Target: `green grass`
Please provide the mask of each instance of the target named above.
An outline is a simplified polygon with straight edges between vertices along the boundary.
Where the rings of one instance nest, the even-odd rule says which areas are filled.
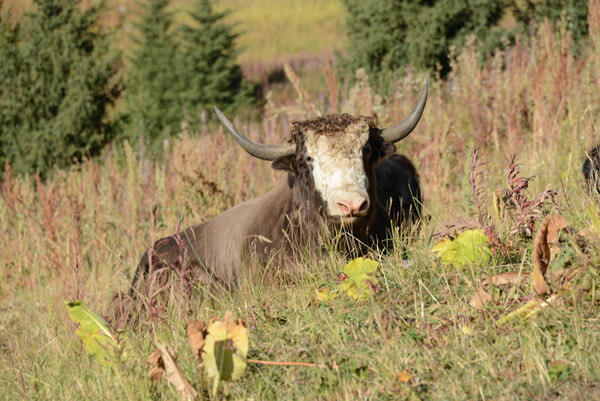
[[[194,136],[175,139],[165,161],[151,161],[126,146],[115,146],[102,157],[57,174],[43,184],[32,177],[10,179],[6,174],[0,198],[0,350],[0,400],[179,399],[165,381],[149,382],[147,357],[159,341],[173,347],[182,371],[197,389],[200,385],[199,369],[188,347],[185,330],[187,321],[231,312],[247,320],[251,359],[310,362],[338,368],[250,365],[240,381],[223,385],[222,399],[363,399],[500,400],[597,399],[600,395],[599,241],[587,239],[588,254],[580,257],[568,239],[560,244],[562,252],[550,269],[562,268],[576,274],[566,287],[550,282],[560,299],[525,321],[513,320],[501,328],[494,323],[522,305],[533,292],[527,285],[496,291],[494,301],[482,311],[468,305],[480,282],[494,273],[533,270],[531,239],[514,239],[518,246],[510,259],[497,257],[490,266],[469,265],[462,270],[442,265],[432,254],[432,233],[443,228],[445,221],[476,214],[469,181],[472,147],[480,147],[482,160],[488,161],[484,193],[490,215],[493,190],[506,185],[506,170],[512,153],[517,153],[522,176],[537,176],[530,184],[530,194],[540,193],[548,185],[558,190],[557,205],[543,210],[563,215],[575,232],[591,225],[584,209],[600,200],[588,194],[579,171],[585,150],[597,142],[600,66],[592,45],[579,60],[566,51],[569,42],[540,26],[535,47],[520,43],[479,68],[476,51],[468,47],[459,57],[448,82],[433,82],[423,119],[411,137],[397,146],[418,166],[425,196],[425,218],[421,230],[397,241],[395,251],[381,257],[378,270],[379,292],[373,299],[358,304],[343,296],[326,306],[313,305],[314,289],[334,284],[346,261],[333,250],[283,276],[272,270],[267,279],[247,283],[235,292],[211,294],[200,285],[190,299],[172,299],[166,311],[154,321],[143,315],[139,330],[128,330],[134,349],[111,369],[105,369],[84,351],[62,301],[81,298],[97,311],[106,311],[114,292],[127,288],[140,255],[158,238],[174,233],[181,218],[183,227],[202,222],[236,204],[267,192],[277,178],[267,163],[251,159],[214,125],[192,129]],[[383,127],[405,116],[414,103],[423,77],[400,76],[392,95],[373,107],[367,90],[363,90],[351,111],[376,112]],[[286,107],[266,112],[260,124],[237,123],[253,137],[272,143],[281,141],[283,128],[292,119],[307,118],[306,107],[289,98]],[[319,111],[327,111],[329,104],[325,88],[309,94]],[[496,222],[501,239],[508,241],[509,218]],[[352,103],[346,90],[336,91],[343,108]],[[400,267],[405,256],[413,262],[409,267]],[[593,39],[600,34],[598,27],[590,29]]]

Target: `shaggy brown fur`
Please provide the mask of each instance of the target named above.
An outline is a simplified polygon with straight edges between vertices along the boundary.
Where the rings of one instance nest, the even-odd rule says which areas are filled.
[[[296,142],[298,136],[310,131],[317,135],[335,135],[336,133],[343,132],[351,125],[362,121],[366,122],[370,129],[379,131],[379,130],[376,126],[375,118],[363,116],[354,116],[347,114],[333,114],[302,122],[292,121],[292,125],[291,132],[288,138],[288,142]]]

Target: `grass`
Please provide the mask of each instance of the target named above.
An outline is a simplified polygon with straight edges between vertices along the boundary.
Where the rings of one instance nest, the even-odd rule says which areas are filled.
[[[346,40],[344,32],[344,22],[345,12],[340,0],[279,1],[275,0],[249,1],[238,0],[227,0],[218,4],[225,9],[235,10],[231,16],[231,20],[238,23],[242,35],[238,44],[248,50],[241,57],[241,62],[263,62],[267,60],[276,61],[291,55],[321,54],[333,49],[342,50],[346,44]]]
[[[550,186],[560,192],[556,207],[544,210],[563,215],[575,231],[591,225],[584,209],[600,200],[588,194],[580,172],[585,150],[597,142],[600,25],[600,8],[591,10],[591,44],[581,57],[575,59],[568,51],[568,39],[542,25],[533,44],[521,42],[501,53],[480,69],[474,46],[464,49],[447,81],[432,81],[429,101],[417,130],[397,147],[413,159],[421,175],[426,215],[421,230],[401,239],[392,254],[380,255],[378,295],[363,304],[341,296],[329,306],[312,304],[315,288],[335,282],[346,261],[334,252],[325,253],[320,260],[303,265],[286,281],[274,273],[272,279],[249,283],[233,293],[210,294],[199,286],[190,299],[174,299],[164,313],[152,321],[143,316],[140,331],[129,331],[135,349],[111,369],[104,369],[84,351],[66,314],[65,300],[83,299],[94,309],[104,312],[114,291],[126,288],[140,256],[156,238],[174,233],[179,220],[184,227],[209,219],[231,206],[267,192],[277,178],[266,163],[251,159],[214,125],[194,127],[191,134],[174,141],[165,161],[153,161],[127,146],[111,148],[103,157],[57,174],[45,183],[32,177],[12,178],[7,171],[0,199],[0,235],[4,245],[0,250],[0,338],[0,399],[178,399],[177,394],[164,382],[149,382],[147,358],[157,342],[167,343],[175,350],[181,368],[197,389],[200,383],[199,370],[187,344],[185,326],[190,319],[206,318],[230,310],[248,322],[251,359],[295,361],[340,365],[339,369],[250,365],[240,381],[225,384],[220,397],[230,399],[502,399],[597,399],[600,395],[600,321],[598,292],[599,243],[588,239],[589,253],[583,258],[569,242],[560,245],[572,264],[556,266],[579,272],[557,302],[525,321],[514,320],[499,328],[494,322],[514,310],[532,294],[527,285],[496,292],[493,304],[479,311],[468,304],[481,280],[495,273],[533,269],[531,239],[514,239],[523,248],[509,261],[499,257],[489,266],[472,265],[459,269],[442,265],[431,252],[432,234],[458,215],[476,216],[469,182],[472,147],[479,147],[481,160],[487,161],[484,197],[491,215],[493,189],[506,186],[506,170],[515,152],[523,175],[536,175],[529,188],[532,195]],[[284,104],[268,104],[261,124],[237,123],[252,136],[271,143],[280,142],[292,118],[308,118],[310,106],[322,112],[334,109],[376,111],[382,127],[405,116],[415,102],[423,77],[410,75],[396,79],[391,97],[378,102],[364,87],[357,96],[325,79],[321,91],[309,93],[312,106],[290,99]],[[500,220],[496,228],[507,242],[507,221]],[[413,264],[402,268],[403,248]]]

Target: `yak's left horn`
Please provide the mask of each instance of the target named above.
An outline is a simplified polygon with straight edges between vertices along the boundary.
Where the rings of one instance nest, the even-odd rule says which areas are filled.
[[[263,144],[255,142],[250,139],[236,128],[223,114],[215,105],[214,109],[219,119],[240,146],[251,155],[259,159],[272,161],[280,157],[291,155],[295,153],[295,144],[281,144],[279,145]]]
[[[428,78],[426,78],[417,104],[409,115],[405,120],[394,126],[383,130],[382,135],[387,142],[395,143],[403,139],[413,131],[419,121],[424,109],[427,100],[428,92]]]

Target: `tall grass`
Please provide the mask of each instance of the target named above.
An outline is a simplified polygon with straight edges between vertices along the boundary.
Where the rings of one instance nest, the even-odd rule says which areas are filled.
[[[145,363],[154,341],[168,342],[176,350],[180,364],[195,386],[199,383],[198,367],[185,345],[186,320],[232,310],[249,322],[251,358],[313,362],[341,365],[340,369],[250,366],[241,381],[224,386],[224,399],[596,399],[600,394],[600,331],[597,268],[589,268],[588,283],[565,293],[562,302],[528,320],[497,329],[493,320],[515,309],[513,304],[528,296],[528,288],[517,288],[499,296],[496,306],[477,312],[468,303],[479,281],[502,268],[497,266],[459,270],[441,265],[431,254],[431,234],[458,213],[476,214],[469,182],[472,147],[480,148],[480,158],[487,160],[488,200],[496,187],[506,185],[506,170],[515,152],[523,173],[537,177],[530,187],[535,193],[550,185],[560,191],[558,210],[575,229],[590,225],[582,209],[599,200],[588,196],[579,170],[586,149],[597,142],[600,14],[599,1],[590,6],[591,45],[577,59],[569,52],[569,35],[540,25],[532,42],[520,41],[479,67],[475,45],[468,46],[458,57],[447,81],[433,81],[425,113],[415,132],[398,146],[418,167],[425,196],[426,216],[421,231],[397,240],[395,252],[380,256],[378,296],[363,305],[342,298],[331,307],[311,305],[315,287],[335,280],[345,261],[333,252],[299,270],[292,282],[265,282],[209,297],[201,287],[176,310],[165,311],[153,324],[153,336],[134,333],[135,348],[115,369],[103,369],[81,348],[62,302],[81,297],[96,310],[104,310],[114,291],[126,289],[139,258],[155,239],[174,233],[180,222],[182,227],[205,221],[230,207],[268,191],[277,177],[268,164],[248,157],[215,125],[192,127],[173,143],[164,162],[156,162],[127,145],[107,150],[101,160],[84,162],[43,182],[35,177],[13,178],[7,165],[0,200],[0,277],[0,399],[177,399],[165,383],[150,384]],[[269,143],[280,143],[293,119],[310,118],[314,114],[350,109],[376,113],[382,127],[404,118],[415,103],[423,77],[413,74],[395,78],[389,99],[372,94],[366,77],[358,90],[342,86],[325,70],[320,91],[307,90],[309,99],[292,98],[268,104],[261,124],[237,121],[237,125],[253,137]],[[518,266],[508,268],[530,270],[532,266],[529,243]],[[589,256],[596,267],[600,260],[596,247]],[[408,253],[410,265],[399,263]]]

